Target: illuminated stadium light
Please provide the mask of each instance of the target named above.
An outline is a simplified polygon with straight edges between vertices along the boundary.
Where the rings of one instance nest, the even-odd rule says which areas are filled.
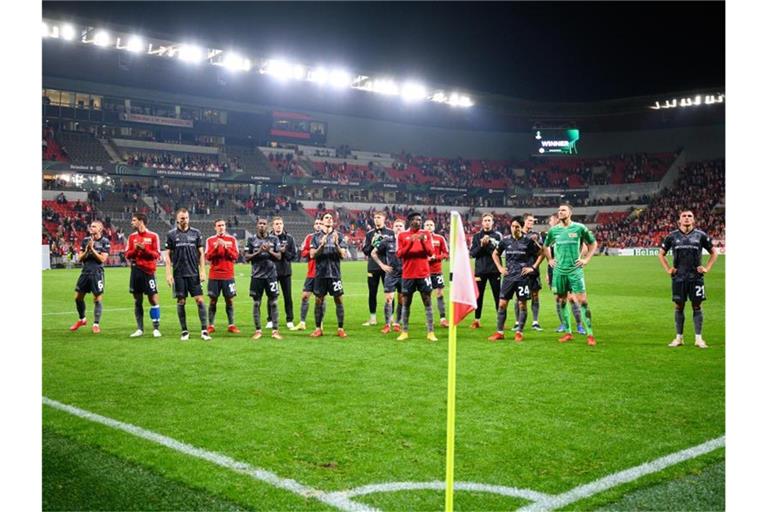
[[[665,109],[694,107],[697,106],[724,103],[725,97],[724,93],[718,93],[716,94],[705,94],[702,102],[702,95],[697,95],[694,97],[689,97],[666,99],[662,105],[661,100],[655,101],[654,105],[648,107],[655,110]]]
[[[343,88],[350,87],[352,83],[352,78],[350,74],[345,71],[341,70],[334,70],[329,74],[328,80],[331,86],[335,88]]]
[[[105,47],[109,45],[111,41],[109,33],[102,30],[95,33],[93,40],[94,44],[97,46]]]
[[[223,66],[231,70],[236,71],[249,71],[251,68],[251,64],[250,60],[235,53],[228,51],[222,63]]]
[[[328,81],[329,77],[329,72],[324,68],[320,67],[310,71],[307,78],[308,80],[316,83],[322,85]]]
[[[399,95],[399,88],[397,84],[393,81],[388,79],[380,79],[373,82],[371,90],[378,93],[388,95]]]
[[[76,31],[74,27],[70,24],[66,24],[61,27],[60,32],[61,38],[65,40],[70,41],[74,40],[76,35]]]
[[[42,25],[42,36],[43,38],[47,38],[49,35],[49,27],[47,23],[43,22]]]
[[[292,72],[291,77],[296,80],[303,80],[305,79],[307,75],[306,70],[303,66],[297,64],[292,67]]]
[[[432,95],[431,100],[431,101],[439,103],[445,103],[449,100],[448,99],[445,95],[445,93],[441,91],[438,91]]]
[[[125,48],[128,52],[139,53],[145,50],[146,45],[141,37],[137,36],[132,36],[128,41]]]
[[[293,75],[294,71],[292,65],[285,61],[280,59],[270,59],[266,64],[262,72],[271,76],[279,80],[289,80]]]
[[[460,96],[458,104],[458,106],[466,108],[471,107],[474,105],[474,104],[469,97],[465,96]]]
[[[426,87],[420,84],[416,83],[407,83],[402,86],[401,95],[404,100],[408,102],[421,101],[427,98],[427,91]]]
[[[179,48],[179,59],[186,62],[193,63],[199,63],[203,60],[204,56],[203,50],[199,47],[194,45],[185,45]]]

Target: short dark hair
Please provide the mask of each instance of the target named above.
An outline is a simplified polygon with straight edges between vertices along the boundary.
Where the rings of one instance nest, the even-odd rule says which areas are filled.
[[[522,215],[522,219],[524,219],[524,220],[530,217],[535,217],[532,213],[528,212],[527,212]]]
[[[177,217],[179,213],[188,213],[188,210],[186,208],[182,207],[176,211],[176,215]]]
[[[485,218],[486,217],[491,217],[492,220],[494,220],[494,215],[491,213],[490,212],[486,212],[481,215],[481,220]]]
[[[525,216],[516,216],[512,218],[510,224],[511,226],[511,223],[516,222],[520,225],[522,226],[524,224],[524,220]]]
[[[227,222],[226,220],[222,218],[217,218],[219,219],[214,220],[213,225],[214,223],[214,227],[218,222]]]
[[[413,218],[417,216],[421,217],[421,213],[417,211],[412,211],[408,213],[407,217],[407,221],[410,222]]]
[[[572,205],[566,202],[563,202],[559,204],[558,208],[563,207],[561,206],[566,206],[572,213],[573,209]]]
[[[132,215],[132,216],[143,223],[146,227],[148,224],[148,219],[145,213],[137,212]]]

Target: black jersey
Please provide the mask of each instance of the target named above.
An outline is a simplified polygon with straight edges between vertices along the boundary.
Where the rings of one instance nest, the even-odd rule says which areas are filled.
[[[373,249],[378,247],[381,242],[385,240],[394,240],[394,231],[385,227],[369,230],[366,234],[365,240],[363,248],[363,252],[368,258],[367,272],[382,271],[376,263],[370,256]],[[382,256],[383,252],[379,250],[377,253],[383,262]]]
[[[392,267],[393,269],[390,275],[394,277],[402,277],[402,261],[397,256],[397,248],[396,239],[387,237],[381,240],[381,241],[376,249],[377,255],[382,262]]]
[[[340,266],[341,258],[340,252],[330,240],[334,235],[338,235],[338,240],[339,248],[347,249],[347,245],[341,234],[334,230],[328,234],[328,242],[323,247],[315,253],[316,271],[315,278],[326,278],[341,279],[341,273]],[[322,231],[315,234],[310,243],[310,249],[317,249],[322,243],[323,238],[327,235]]]
[[[493,230],[489,231],[482,230],[473,236],[470,251],[470,255],[476,259],[474,271],[475,275],[492,274],[499,274],[498,270],[492,260],[492,253],[498,246],[502,239],[501,233]],[[487,235],[491,238],[489,242],[486,246],[481,246],[481,239]]]
[[[82,262],[83,265],[81,275],[88,275],[100,273],[103,273],[103,265],[99,259],[93,254],[89,253]],[[106,236],[102,236],[98,239],[93,238],[94,244],[93,246],[94,252],[102,254],[110,252],[110,243]],[[85,251],[92,237],[85,237],[81,243],[81,251]]]
[[[522,278],[522,268],[531,266],[539,252],[539,247],[532,239],[522,235],[518,240],[513,237],[503,239],[496,249],[497,254],[505,256],[506,263],[506,268],[509,272],[505,279],[518,280]]]
[[[273,280],[277,278],[276,258],[268,251],[270,250],[278,253],[280,242],[276,236],[268,235],[262,238],[258,234],[249,238],[246,245],[246,253],[256,253],[256,256],[250,260],[252,267],[251,277],[258,279],[266,279]],[[265,244],[269,250],[262,250]]]
[[[280,277],[288,276],[292,275],[292,269],[291,262],[297,260],[297,250],[294,238],[289,234],[284,231],[279,235],[272,233],[271,235],[278,239],[279,244],[277,252],[281,252],[282,247],[285,247],[285,252],[282,252],[281,258],[276,262],[277,274]]]
[[[713,246],[711,238],[701,230],[695,229],[686,234],[679,229],[672,232],[663,240],[661,248],[668,254],[671,249],[673,252],[673,266],[677,271],[674,277],[678,279],[693,279],[701,276],[696,269],[701,265],[701,260],[702,250],[705,249],[712,254]]]
[[[165,248],[170,250],[174,276],[185,277],[199,276],[200,270],[200,251],[204,246],[201,232],[195,228],[189,227],[185,232],[176,227],[168,233]]]

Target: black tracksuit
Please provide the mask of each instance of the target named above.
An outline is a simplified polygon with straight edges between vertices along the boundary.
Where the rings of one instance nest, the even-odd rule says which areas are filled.
[[[486,283],[490,282],[491,289],[494,300],[496,310],[498,310],[499,297],[500,291],[500,274],[493,261],[492,254],[502,239],[501,233],[493,230],[489,231],[482,230],[473,236],[470,252],[471,257],[475,258],[475,268],[474,272],[479,292],[475,314],[475,319],[480,319],[482,315],[483,300]],[[492,238],[486,246],[481,246],[481,239],[486,235]]]
[[[281,259],[275,262],[278,279],[283,294],[286,317],[286,322],[293,322],[293,310],[291,281],[292,273],[291,262],[297,260],[297,250],[294,238],[289,234],[284,231],[279,235],[273,233],[271,234],[280,240],[280,248],[285,245],[285,250]]]
[[[387,227],[370,229],[366,234],[363,252],[368,259],[367,277],[369,296],[368,295],[369,312],[372,316],[376,313],[377,303],[377,298],[379,283],[383,285],[385,273],[379,266],[370,256],[373,249],[378,246],[380,240],[386,237],[394,238],[394,232]]]

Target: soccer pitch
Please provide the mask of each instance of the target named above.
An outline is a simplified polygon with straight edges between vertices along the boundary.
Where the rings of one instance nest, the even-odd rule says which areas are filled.
[[[220,299],[213,342],[201,342],[195,306],[188,300],[187,314],[192,340],[180,343],[175,304],[160,268],[163,338],[127,338],[135,328],[132,297],[128,292],[128,269],[107,269],[102,333],[94,336],[87,327],[73,334],[66,329],[76,320],[73,291],[79,270],[43,272],[43,391],[49,402],[43,406],[43,508],[47,510],[81,509],[186,510],[437,510],[443,508],[446,416],[447,329],[436,328],[439,343],[426,342],[423,307],[415,297],[408,342],[395,342],[396,334],[381,335],[376,327],[360,326],[368,317],[365,263],[342,263],[348,339],[336,338],[334,304],[328,301],[324,338],[308,338],[314,319],[311,305],[305,332],[281,331],[286,340],[249,340],[253,332],[248,266],[237,266],[236,320],[242,335],[223,333],[227,317]],[[583,487],[564,509],[724,509],[725,349],[724,257],[707,276],[703,335],[710,349],[695,349],[690,305],[686,311],[685,347],[667,348],[674,334],[670,283],[655,257],[595,257],[585,271],[597,347],[588,347],[582,335],[569,344],[558,344],[553,298],[544,285],[541,301],[541,333],[527,329],[524,343],[485,341],[496,328],[491,292],[487,289],[481,330],[470,330],[466,319],[459,330],[457,372],[456,481],[463,483],[455,495],[456,510],[508,510],[539,503],[543,509],[561,507],[549,499],[629,469],[628,478],[612,484]],[[703,454],[686,452],[669,465],[642,472],[634,467],[717,439]],[[306,264],[295,264],[293,284],[296,323]],[[86,299],[89,327],[93,308],[90,295]],[[378,319],[382,321],[383,297],[380,293]],[[266,320],[266,301],[262,302],[262,321]],[[280,319],[285,322],[281,297]]]

